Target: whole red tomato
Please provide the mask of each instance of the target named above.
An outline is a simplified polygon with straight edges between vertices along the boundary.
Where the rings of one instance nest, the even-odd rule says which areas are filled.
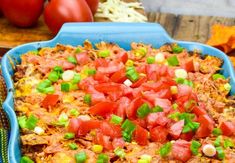
[[[93,16],[91,11],[88,5],[85,0],[52,0],[50,1],[49,1],[45,8],[44,13],[44,18],[45,22],[51,31],[55,34],[59,31],[62,25],[67,22],[92,22],[93,20]]]
[[[2,11],[6,18],[12,23],[17,26],[22,27],[28,27],[34,25],[37,21],[42,12],[44,4],[44,0],[0,0],[1,6]]]
[[[99,2],[99,0],[86,0],[86,1],[90,8],[93,14],[93,16],[96,12],[98,8]]]

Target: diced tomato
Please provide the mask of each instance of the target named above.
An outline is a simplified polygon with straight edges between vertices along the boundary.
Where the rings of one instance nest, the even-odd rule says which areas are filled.
[[[116,115],[122,117],[124,119],[126,116],[126,110],[129,106],[131,101],[130,100],[129,98],[125,97],[121,97],[119,101],[118,102],[118,107],[116,111],[115,112]]]
[[[152,141],[156,142],[160,142],[162,143],[166,141],[168,133],[168,131],[165,127],[159,126],[156,127],[150,130],[150,136]]]
[[[208,126],[206,127],[212,131],[214,127],[214,123],[213,119],[208,116],[210,115],[205,114],[200,116],[199,115],[198,122],[201,124],[199,125]]]
[[[189,59],[191,60],[188,60],[181,64],[182,69],[183,68],[188,72],[193,72],[194,70],[194,64],[193,59]]]
[[[157,92],[161,90],[161,89],[165,89],[170,88],[170,85],[161,81],[157,81],[159,82],[147,83],[143,83],[142,86],[144,91],[153,91]]]
[[[99,115],[105,117],[111,114],[115,111],[117,107],[117,103],[113,102],[102,102],[95,104],[96,105],[90,107],[89,112],[94,115]]]
[[[114,138],[112,142],[112,144],[115,150],[117,147],[123,148],[125,145],[125,140],[124,142],[123,138]]]
[[[79,88],[81,88],[82,90],[86,90],[90,87],[88,86],[92,86],[99,83],[96,81],[91,77],[88,77],[82,80],[81,81],[79,84]]]
[[[138,118],[132,121],[132,122],[136,123],[135,124],[144,128],[147,128],[147,123],[145,117],[144,119],[142,118]]]
[[[188,141],[191,141],[192,137],[193,139],[194,133],[191,131],[186,133],[181,133],[180,138],[181,139]]]
[[[126,63],[128,59],[128,55],[127,52],[123,51],[122,51],[117,54],[116,55],[116,59],[119,60],[125,64]]]
[[[103,58],[97,58],[94,62],[94,64],[97,70],[98,67],[104,67],[108,66],[108,61]]]
[[[122,97],[123,96],[123,92],[117,91],[115,92],[108,92],[107,95],[108,93],[108,98],[112,101],[116,101]]]
[[[173,144],[172,149],[172,155],[174,159],[185,162],[189,160],[191,157],[190,142],[188,142],[184,140],[178,140]]]
[[[91,94],[91,101],[92,105],[94,105],[100,102],[102,102],[107,101],[107,100],[104,95],[103,93],[99,92],[96,90],[95,90],[93,86],[89,86],[88,90],[87,88],[87,93]]]
[[[158,69],[157,70],[158,75],[159,77],[166,76],[168,73],[168,66],[166,65],[160,65]]]
[[[117,138],[122,136],[121,133],[121,127],[117,125],[109,123],[105,121],[104,120],[101,124],[100,129],[103,134],[107,136],[110,136],[112,138]]]
[[[191,87],[187,85],[179,84],[178,86],[178,90],[177,97],[187,96],[188,94],[188,96],[191,95],[192,91],[192,87]]]
[[[131,102],[129,106],[128,108],[127,106],[126,113],[127,117],[130,119],[136,118],[136,115],[137,109],[145,102],[141,99],[143,98],[138,97],[133,100]]]
[[[70,70],[75,68],[75,64],[71,63],[67,61],[64,61],[62,64],[63,71],[64,70]]]
[[[184,124],[184,120],[181,120],[175,123],[171,126],[170,126],[169,130],[169,134],[175,139],[179,138],[180,135],[182,131]]]
[[[111,82],[109,83],[102,83],[94,86],[94,87],[97,91],[105,93],[112,92],[122,91],[122,87],[123,88],[121,84],[115,83],[111,83]]]
[[[77,132],[81,123],[81,120],[80,120],[76,118],[71,118],[73,119],[70,119],[68,126],[68,131],[73,133],[77,134]]]
[[[84,65],[88,63],[90,59],[87,53],[85,52],[83,52],[76,55],[77,64],[78,63],[80,65]]]
[[[142,65],[138,65],[136,68],[136,70],[138,73],[142,73],[145,74],[146,72],[146,65],[144,64],[140,64]]]
[[[99,72],[98,72],[93,76],[94,78],[94,79],[100,83],[103,83],[111,81],[110,80],[106,75]]]
[[[156,81],[157,79],[157,72],[156,74],[157,68],[156,64],[149,64],[147,65],[146,66],[146,72],[148,80],[151,80]]]
[[[208,137],[211,133],[212,132],[208,127],[204,125],[200,125],[196,132],[195,136],[198,138],[203,138]]]
[[[52,94],[48,94],[43,100],[41,103],[41,106],[45,108],[52,107],[56,105],[59,100],[59,95]]]
[[[126,74],[126,70],[124,69],[122,69],[118,71],[113,74],[110,79],[112,79],[110,80],[116,83],[122,83],[127,79]]]
[[[111,141],[109,136],[104,135],[100,132],[97,132],[95,138],[95,143],[102,145],[104,148],[104,149],[109,150],[113,150],[113,148],[112,141]]]
[[[155,106],[159,106],[163,108],[164,110],[164,112],[169,112],[171,109],[171,101],[167,99],[155,98]]]
[[[101,124],[101,121],[96,120],[92,120],[84,121],[79,119],[80,123],[78,124],[80,124],[78,129],[77,131],[77,135],[80,136],[86,135],[88,133],[92,130],[95,129],[100,128]]]
[[[192,112],[198,116],[207,114],[206,110],[205,110],[202,108],[198,106],[194,106],[192,110]]]
[[[121,62],[117,63],[117,62],[112,61],[110,62],[109,62],[108,66],[102,67],[98,67],[98,71],[102,72],[100,73],[108,74],[109,75],[121,70],[122,69],[124,68],[124,64]]]
[[[157,125],[164,126],[169,122],[169,119],[166,117],[164,112],[159,112],[155,113],[150,113],[147,117],[146,122],[147,120],[147,125],[149,129],[156,127]]]
[[[220,124],[220,128],[222,131],[223,135],[229,136],[234,135],[235,131],[235,126],[232,122],[228,121],[225,121]]]
[[[139,145],[143,145],[143,146],[148,144],[148,132],[147,130],[143,128],[138,125],[135,130],[134,133],[134,139]]]
[[[142,76],[138,79],[140,80],[138,80],[129,87],[135,88],[140,86],[144,83],[147,82],[147,77],[146,76]]]

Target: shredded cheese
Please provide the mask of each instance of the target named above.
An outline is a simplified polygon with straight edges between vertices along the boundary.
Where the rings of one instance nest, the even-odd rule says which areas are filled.
[[[141,3],[137,2],[127,3],[120,0],[107,0],[106,2],[102,3],[99,4],[99,7],[96,14],[95,13],[95,17],[107,18],[114,22],[146,22],[147,20],[146,16],[143,15],[136,11],[135,9],[143,9]]]

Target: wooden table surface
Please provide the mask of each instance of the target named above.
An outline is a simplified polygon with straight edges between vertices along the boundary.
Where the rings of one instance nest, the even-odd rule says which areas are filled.
[[[193,41],[205,43],[208,39],[210,35],[210,27],[214,24],[235,25],[235,18],[212,17],[210,16],[191,16],[179,15],[160,13],[155,13],[146,13],[149,22],[153,22],[160,23],[174,39],[180,40]],[[40,18],[36,26],[32,28],[24,29],[17,28],[11,25],[5,18],[1,17],[0,20],[0,54],[3,54],[5,50],[9,49],[18,45],[29,42],[47,40],[53,38],[53,36],[48,29],[44,23],[42,18]],[[234,61],[235,59],[235,54],[230,55]]]

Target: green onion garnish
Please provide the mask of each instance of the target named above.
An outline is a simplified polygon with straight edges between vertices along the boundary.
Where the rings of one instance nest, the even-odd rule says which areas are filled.
[[[171,66],[178,66],[179,64],[179,62],[177,56],[173,55],[175,56],[168,57],[167,60],[168,64]]]
[[[45,88],[50,87],[52,84],[53,83],[49,80],[47,79],[41,82],[37,85],[37,90],[42,93],[46,92],[45,91]]]
[[[109,162],[109,158],[108,155],[104,154],[99,154],[97,159],[96,163],[108,163]]]
[[[85,163],[87,159],[87,156],[85,152],[82,152],[75,154],[75,157],[76,163]]]
[[[117,147],[114,151],[115,155],[116,155],[121,158],[124,158],[126,154],[124,150],[125,149],[123,149],[119,147]]]
[[[178,44],[177,46],[173,46],[172,49],[173,53],[177,53],[177,54],[182,52],[184,48],[179,46]]]
[[[218,74],[213,74],[212,77],[213,80],[222,79],[226,79],[225,76],[224,76],[221,74],[220,74],[216,73]]]
[[[76,73],[75,75],[74,73],[74,76],[71,82],[73,83],[71,84],[76,84],[80,82],[81,80],[81,75]]]
[[[170,152],[172,147],[172,143],[171,142],[167,142],[167,143],[163,145],[160,149],[160,156],[162,157],[166,157]]]
[[[78,110],[74,108],[75,109],[71,109],[69,113],[70,113],[70,115],[74,116],[78,116],[79,114]]]
[[[75,137],[75,134],[73,133],[65,133],[64,138],[67,139],[71,139]]]
[[[36,118],[32,113],[28,118],[26,122],[26,128],[30,129],[31,130],[32,130],[36,127],[38,120],[37,116]]]
[[[149,64],[153,64],[155,62],[155,58],[151,56],[152,57],[148,57],[147,60],[148,65]]]
[[[57,72],[57,74],[62,74],[64,72],[62,67],[60,66],[55,66],[53,69],[53,71]]]
[[[122,130],[122,134],[124,141],[131,142],[132,136],[133,133],[136,127],[136,125],[132,122],[130,120],[126,119],[122,125],[121,127],[123,131]]]
[[[221,141],[222,137],[220,136],[218,136],[214,142],[214,144],[217,148],[218,147],[221,145]]]
[[[90,76],[97,74],[96,73],[96,69],[88,69],[84,71],[86,72],[86,74]]]
[[[76,143],[69,143],[68,145],[71,150],[75,150],[79,148],[78,147]]]
[[[75,51],[75,53],[81,53],[81,49],[79,48],[78,47]]]
[[[114,124],[118,124],[117,125],[121,124],[121,123],[123,120],[123,118],[116,115],[112,114],[110,122]]]
[[[126,70],[126,77],[132,81],[133,82],[137,81],[139,78],[139,74],[138,73],[135,69],[135,67],[127,67]]]
[[[52,82],[57,82],[59,78],[59,76],[57,72],[55,71],[51,71],[48,76],[48,79]]]
[[[178,107],[178,104],[176,103],[175,102],[172,106],[172,107],[175,111]]]
[[[70,84],[68,83],[61,83],[61,91],[65,92],[69,92],[70,88]]]
[[[151,111],[151,110],[148,104],[146,103],[142,104],[137,110],[137,116],[141,118],[143,118],[148,115]]]
[[[108,50],[101,50],[103,51],[99,51],[98,56],[104,58],[108,57],[110,55],[110,51]]]
[[[52,94],[56,91],[55,90],[53,86],[49,86],[51,87],[44,88],[43,92],[44,91],[43,93],[48,94]]]
[[[159,106],[154,106],[156,107],[152,108],[152,111],[153,113],[158,112],[163,112],[163,108]]]
[[[193,154],[193,155],[197,155],[198,154],[198,150],[201,146],[201,143],[197,141],[193,140],[190,146],[190,149]]]
[[[20,163],[34,163],[33,159],[32,161],[28,156],[23,156],[22,158],[21,156]]]
[[[84,103],[88,104],[89,106],[91,103],[91,99],[92,99],[90,94],[86,94],[84,97]]]
[[[225,154],[222,148],[223,147],[216,147],[217,155],[218,158],[221,159],[221,160],[225,158]]]
[[[224,139],[224,148],[233,148],[234,146],[234,144],[232,140],[227,138],[228,139]]]
[[[213,135],[217,136],[222,135],[222,130],[219,128],[214,128],[212,132]]]
[[[71,56],[70,55],[67,59],[68,62],[75,64],[77,64],[77,61],[75,57]]]

